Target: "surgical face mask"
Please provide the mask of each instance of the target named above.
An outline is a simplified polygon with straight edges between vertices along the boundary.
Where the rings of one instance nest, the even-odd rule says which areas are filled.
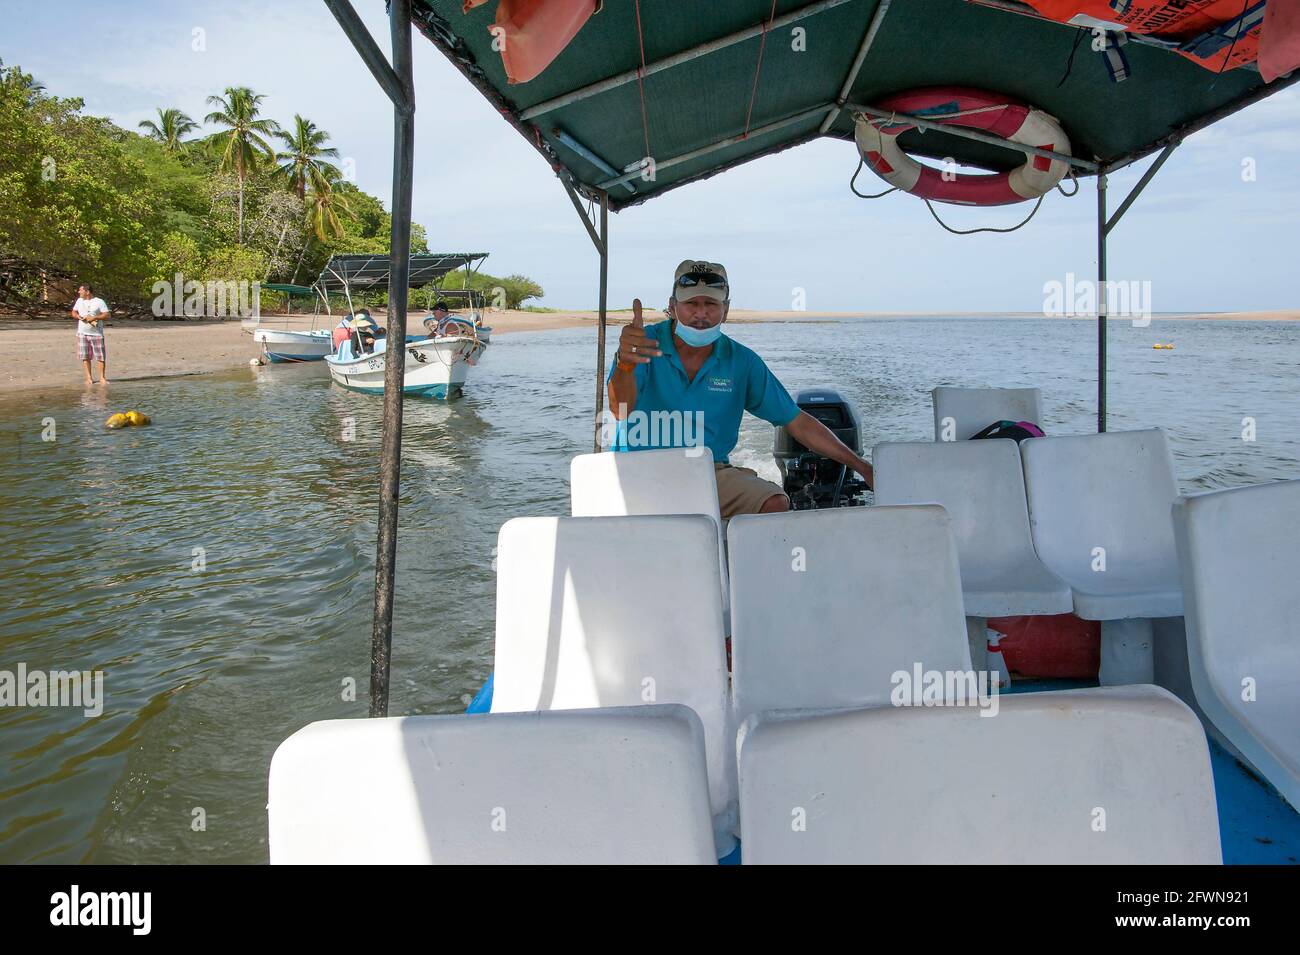
[[[705,347],[714,343],[722,334],[722,322],[707,329],[698,329],[677,321],[674,332],[683,342],[690,346],[697,347]]]

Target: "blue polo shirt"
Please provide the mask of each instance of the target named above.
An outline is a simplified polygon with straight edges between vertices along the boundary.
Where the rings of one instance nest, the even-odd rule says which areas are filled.
[[[662,355],[636,367],[637,400],[633,412],[619,426],[613,449],[619,451],[704,445],[711,449],[715,462],[726,463],[737,442],[742,413],[746,411],[777,426],[787,425],[801,412],[787,391],[754,351],[722,334],[714,344],[712,352],[693,379],[689,382],[671,333],[672,322],[668,320],[646,326],[645,333],[659,342]],[[616,357],[608,375],[614,375]]]

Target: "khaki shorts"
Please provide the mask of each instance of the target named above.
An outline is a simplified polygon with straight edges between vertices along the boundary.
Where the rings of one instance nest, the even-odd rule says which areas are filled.
[[[740,514],[758,513],[765,502],[774,495],[786,496],[782,488],[773,483],[760,478],[754,470],[720,463],[715,463],[715,472],[721,517],[725,520]]]

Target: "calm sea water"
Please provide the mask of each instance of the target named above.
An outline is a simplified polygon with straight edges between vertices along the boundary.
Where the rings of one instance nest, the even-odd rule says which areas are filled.
[[[115,384],[110,409],[138,408],[153,416],[153,428],[106,431],[107,400],[70,391],[63,396],[0,400],[0,670],[98,669],[105,672],[105,709],[97,719],[62,708],[0,708],[0,862],[265,862],[266,777],[271,753],[285,737],[312,720],[366,715],[381,401],[333,387],[322,366],[269,366],[201,377]],[[407,401],[391,709],[394,714],[459,712],[490,672],[494,611],[492,552],[498,527],[508,517],[567,512],[569,458],[590,449],[594,346],[590,329],[499,337],[458,402]],[[1094,325],[1056,320],[915,319],[736,326],[733,335],[758,350],[791,390],[830,382],[856,402],[867,443],[932,437],[929,389],[936,384],[1041,386],[1048,434],[1091,431],[1095,426]],[[1111,429],[1159,426],[1169,431],[1184,491],[1300,477],[1300,325],[1156,321],[1147,330],[1111,323]],[[734,459],[774,478],[770,425],[747,418]],[[54,418],[57,441],[41,441],[44,418]],[[1242,441],[1243,418],[1254,418],[1257,441]],[[357,701],[344,699],[348,679],[356,681]],[[1156,341],[1175,341],[1173,351],[1152,350]],[[351,420],[356,440],[342,439]]]

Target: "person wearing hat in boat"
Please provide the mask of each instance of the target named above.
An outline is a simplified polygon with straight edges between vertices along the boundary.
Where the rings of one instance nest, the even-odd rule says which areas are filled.
[[[432,337],[442,337],[456,332],[455,324],[470,326],[469,322],[451,312],[446,302],[439,299],[434,305],[431,316],[424,322]]]
[[[717,263],[687,259],[677,267],[665,321],[644,326],[640,298],[633,301],[633,322],[623,328],[607,384],[610,407],[621,426],[615,449],[632,451],[652,447],[706,445],[714,458],[721,516],[725,519],[738,514],[788,511],[790,502],[782,488],[759,477],[753,469],[732,466],[727,459],[737,442],[742,415],[746,411],[788,431],[802,445],[858,472],[869,486],[874,486],[872,466],[846,446],[823,424],[800,409],[757,353],[721,333],[729,309],[729,284],[725,268]],[[683,427],[649,430],[649,440],[635,445],[629,440],[635,429],[628,426],[634,413],[682,412]],[[703,431],[689,440],[688,416],[698,420]]]
[[[354,316],[350,315],[342,316],[339,324],[332,331],[331,337],[334,351],[337,353],[344,342],[352,338],[352,327],[351,323]]]

